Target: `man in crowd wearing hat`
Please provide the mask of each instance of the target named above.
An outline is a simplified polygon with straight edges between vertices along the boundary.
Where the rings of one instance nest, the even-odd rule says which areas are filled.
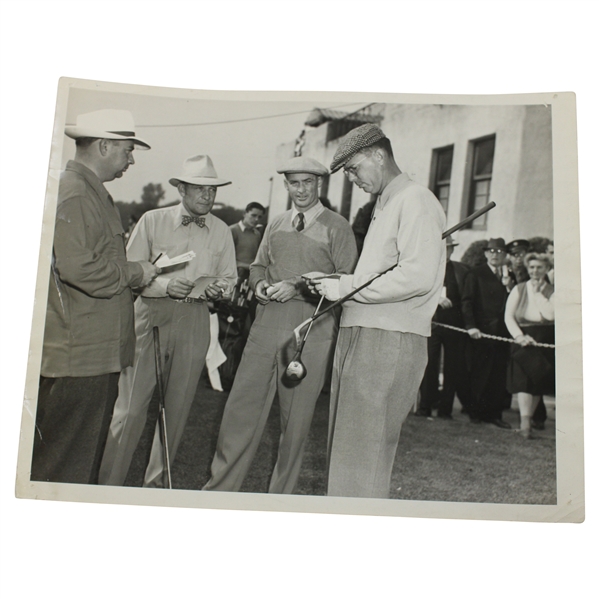
[[[281,419],[281,432],[277,459],[269,488],[270,493],[292,493],[296,485],[315,405],[324,383],[337,330],[337,319],[332,311],[315,322],[302,354],[308,375],[301,381],[290,381],[285,378],[285,371],[296,350],[293,329],[314,314],[316,302],[301,275],[314,271],[328,273],[352,273],[357,256],[356,245],[351,227],[345,219],[322,205],[318,198],[321,177],[329,173],[322,164],[308,157],[294,157],[276,171],[285,175],[284,183],[294,207],[270,221],[250,273],[250,283],[260,303],[224,413],[211,470],[211,478],[203,489],[221,491],[238,491],[247,473],[260,441],[274,397],[278,391]]]
[[[445,244],[442,239],[445,216],[438,200],[429,190],[411,180],[396,164],[390,142],[379,127],[368,123],[350,131],[341,141],[331,164],[332,173],[343,167],[346,176],[365,192],[378,196],[371,222],[354,275],[322,279],[316,286],[329,300],[337,300],[391,267],[391,271],[377,279],[344,304],[334,361],[329,436],[328,496],[389,497],[390,479],[402,425],[415,402],[427,361],[427,339],[431,331],[431,319],[439,303],[445,270]]]
[[[505,281],[509,293],[517,284],[529,280],[529,276],[524,261],[524,257],[530,250],[530,243],[525,239],[516,239],[506,245],[506,250],[508,257],[508,273],[509,281]]]
[[[236,280],[235,254],[231,232],[225,223],[211,214],[218,187],[228,185],[230,181],[219,178],[209,156],[199,155],[187,159],[183,166],[183,174],[168,181],[179,190],[182,200],[180,204],[146,212],[132,233],[127,248],[128,258],[155,261],[159,256],[173,258],[192,251],[196,254],[188,261],[165,268],[151,285],[145,286],[135,304],[135,329],[137,340],[134,365],[123,372],[119,384],[119,394],[116,404],[100,472],[100,484],[123,485],[134,453],[145,425],[147,412],[156,384],[153,338],[153,326],[159,326],[165,386],[165,404],[168,446],[171,464],[175,458],[205,361],[210,339],[209,314],[206,300],[220,299],[231,292]],[[144,480],[144,486],[162,486],[165,467],[158,423]]]
[[[133,296],[130,289],[150,284],[159,270],[146,259],[127,259],[120,215],[104,184],[122,176],[134,161],[132,153],[135,147],[148,150],[150,145],[135,136],[132,114],[122,110],[102,110],[78,116],[76,125],[67,127],[66,135],[76,140],[75,159],[68,162],[60,180],[42,359],[31,475],[31,480],[71,483],[95,484],[116,396],[119,372],[132,363],[134,352]]]
[[[470,403],[470,385],[466,361],[468,337],[462,333],[442,326],[436,326],[435,323],[444,324],[463,329],[464,325],[461,307],[465,278],[469,268],[463,263],[449,260],[457,243],[449,235],[446,239],[446,252],[447,258],[443,288],[437,309],[433,317],[433,327],[428,342],[428,361],[420,389],[421,393],[420,402],[416,415],[430,417],[433,408],[437,408],[437,417],[451,419],[453,403],[456,392],[464,405],[468,407]],[[443,349],[443,388],[439,390],[439,377],[442,347]]]
[[[469,271],[465,280],[462,308],[465,326],[471,338],[475,340],[471,377],[473,402],[468,410],[471,421],[475,423],[482,421],[492,423],[502,428],[511,428],[509,424],[502,419],[502,410],[506,408],[506,398],[508,394],[506,388],[507,367],[509,358],[509,343],[482,338],[480,333],[510,338],[504,319],[508,291],[503,278],[503,268],[507,260],[506,245],[503,238],[489,239],[485,252],[486,263]]]

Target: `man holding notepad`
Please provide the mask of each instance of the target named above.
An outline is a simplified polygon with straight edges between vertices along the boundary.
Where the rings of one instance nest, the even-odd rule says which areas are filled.
[[[157,325],[160,330],[162,359],[164,367],[166,420],[170,460],[174,460],[194,398],[210,341],[209,314],[206,300],[214,300],[230,294],[236,281],[237,273],[233,240],[228,225],[210,213],[215,201],[217,188],[231,183],[219,178],[209,156],[199,155],[185,160],[182,175],[169,181],[180,193],[183,202],[177,205],[150,211],[143,215],[130,237],[126,253],[130,260],[149,260],[161,267],[161,274],[149,285],[144,288],[135,304],[136,352],[134,365],[123,372],[119,382],[119,396],[116,403],[100,471],[99,484],[123,485],[134,453],[145,425],[147,412],[156,384],[152,328]],[[161,486],[165,467],[159,429],[157,424],[148,466],[144,478],[144,486]]]

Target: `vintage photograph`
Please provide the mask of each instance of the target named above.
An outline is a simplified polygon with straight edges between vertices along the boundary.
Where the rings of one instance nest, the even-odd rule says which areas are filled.
[[[583,521],[583,484],[580,283],[576,170],[575,98],[567,93],[496,96],[419,96],[406,94],[218,92],[135,86],[64,78],[58,91],[19,453],[17,496],[59,500],[240,509],[532,521]]]

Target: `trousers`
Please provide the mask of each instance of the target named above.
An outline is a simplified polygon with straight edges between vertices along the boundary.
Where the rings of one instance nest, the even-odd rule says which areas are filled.
[[[258,448],[274,398],[277,393],[280,406],[280,423],[281,431],[277,458],[269,487],[269,493],[293,493],[298,480],[303,456],[316,402],[324,384],[337,330],[337,316],[330,313],[315,321],[304,348],[302,359],[308,375],[299,382],[289,382],[283,374],[296,349],[292,330],[313,314],[314,306],[308,302],[292,300],[284,303],[273,302],[257,308],[256,319],[251,329],[235,379],[224,410],[215,453],[211,467],[211,477],[203,490],[239,491]]]
[[[31,473],[31,480],[66,483],[97,484],[99,469],[118,389],[118,372],[90,377],[40,378]]]
[[[209,312],[206,304],[176,302],[168,298],[149,298],[139,297],[135,303],[136,339],[136,349],[134,365],[122,372],[119,382],[119,392],[101,465],[99,484],[122,486],[125,481],[131,462],[145,426],[148,408],[156,386],[156,375],[153,336],[153,326],[159,326],[165,390],[165,408],[170,463],[174,462],[205,362],[210,340]],[[165,467],[159,424],[157,421],[148,465],[144,477],[144,486],[162,486]]]
[[[403,423],[417,399],[417,393],[427,362],[427,338],[416,334],[359,327],[340,328],[334,359],[329,426],[327,496],[389,498],[391,475]]]

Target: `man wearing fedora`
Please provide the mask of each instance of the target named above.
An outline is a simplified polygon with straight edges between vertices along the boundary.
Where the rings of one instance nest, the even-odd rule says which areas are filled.
[[[451,419],[454,397],[457,392],[460,399],[465,406],[469,405],[470,392],[466,361],[466,353],[468,337],[462,333],[442,326],[436,326],[436,323],[457,327],[463,329],[464,325],[461,307],[465,278],[469,268],[463,263],[449,260],[457,244],[450,235],[446,239],[446,254],[447,258],[443,288],[437,309],[433,317],[433,326],[427,343],[428,361],[420,389],[420,405],[415,415],[431,417],[433,408],[437,407],[437,417]],[[443,349],[443,387],[439,390],[439,377],[441,362],[441,349]]]
[[[372,123],[352,129],[340,142],[331,164],[332,173],[342,168],[350,181],[367,193],[377,196],[371,222],[354,274],[335,279],[325,278],[316,286],[330,301],[344,296],[391,267],[392,269],[344,303],[334,360],[329,435],[328,495],[339,496],[388,498],[390,489],[390,480],[402,425],[415,402],[427,361],[427,339],[431,331],[431,319],[439,303],[445,270],[445,244],[442,239],[445,216],[438,200],[429,190],[413,181],[396,164],[390,142],[381,129]]]
[[[469,271],[465,279],[462,309],[465,326],[471,338],[475,340],[471,377],[472,391],[472,404],[468,410],[471,421],[475,423],[488,422],[502,428],[511,428],[510,424],[502,420],[502,411],[506,406],[507,391],[506,386],[507,368],[509,357],[509,343],[482,338],[480,333],[510,338],[505,324],[504,315],[508,293],[503,270],[507,260],[506,244],[502,237],[488,240],[485,252],[486,263]]]
[[[288,381],[284,375],[296,349],[293,329],[313,315],[318,297],[311,293],[301,275],[314,271],[330,274],[352,272],[357,258],[355,239],[350,225],[344,218],[321,205],[318,194],[322,176],[328,174],[327,168],[312,158],[301,156],[289,160],[276,171],[285,176],[284,183],[294,205],[291,209],[272,219],[266,230],[256,258],[250,267],[250,284],[260,304],[224,412],[209,480],[203,490],[239,491],[259,445],[274,398],[278,392],[281,428],[277,459],[269,486],[269,493],[294,493],[316,402],[324,384],[337,331],[337,317],[332,311],[315,322],[303,352],[307,375],[302,381]]]
[[[159,272],[146,258],[127,259],[121,218],[104,184],[122,176],[133,163],[133,148],[150,149],[150,145],[136,136],[132,114],[123,110],[102,110],[78,116],[75,126],[66,127],[65,134],[76,141],[75,159],[69,161],[60,179],[42,358],[31,474],[31,480],[70,483],[95,484],[117,392],[119,372],[133,362],[135,340],[134,333],[132,288],[148,285]]]
[[[127,248],[128,258],[154,261],[160,256],[176,257],[189,252],[196,253],[192,260],[161,269],[161,274],[149,285],[145,286],[135,304],[135,330],[137,339],[134,365],[123,372],[119,382],[119,395],[116,403],[100,472],[100,484],[123,485],[134,453],[145,425],[147,412],[156,384],[153,327],[159,326],[164,371],[167,435],[170,461],[174,461],[204,365],[210,339],[209,311],[206,301],[219,299],[231,292],[236,280],[235,252],[231,232],[225,223],[210,213],[213,207],[218,187],[229,185],[230,181],[219,178],[209,155],[196,155],[185,160],[182,175],[170,179],[170,184],[176,187],[182,199],[180,204],[146,212],[132,232]],[[144,479],[144,486],[162,486],[165,465],[158,422]]]

